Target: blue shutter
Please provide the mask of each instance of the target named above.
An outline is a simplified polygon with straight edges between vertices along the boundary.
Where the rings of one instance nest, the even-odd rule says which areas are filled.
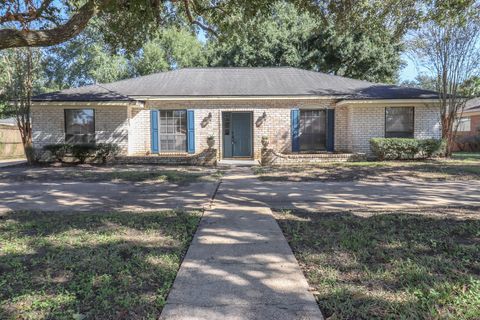
[[[158,138],[159,140],[158,124],[159,118],[159,114],[158,110],[151,110],[151,152],[154,153],[158,153],[159,151],[159,143]]]
[[[291,132],[292,138],[291,136],[292,142],[292,152],[300,152],[299,133],[300,113],[300,109],[292,109],[291,112]]]
[[[334,151],[334,130],[335,114],[335,110],[333,109],[327,109],[327,124],[326,143],[326,147],[327,151],[332,152]]]
[[[187,149],[188,153],[195,153],[195,136],[194,115],[194,110],[187,110]]]

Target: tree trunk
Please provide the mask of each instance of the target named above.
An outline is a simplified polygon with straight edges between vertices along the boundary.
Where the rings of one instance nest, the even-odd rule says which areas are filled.
[[[21,135],[22,143],[27,161],[27,162],[30,166],[36,162],[35,154],[33,146],[32,132],[31,125],[30,121],[22,122],[17,120],[17,124]]]
[[[29,165],[33,165],[36,161],[35,154],[33,147],[32,139],[31,136],[26,139],[27,140],[22,140],[26,158]]]

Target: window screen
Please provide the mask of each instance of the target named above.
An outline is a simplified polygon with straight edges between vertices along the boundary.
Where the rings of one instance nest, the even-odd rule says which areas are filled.
[[[159,132],[160,152],[186,152],[187,148],[187,135],[186,114],[186,110],[160,110],[159,115],[160,119]]]
[[[317,151],[326,149],[326,110],[300,110],[300,118],[299,135],[300,151]]]
[[[95,143],[95,132],[94,109],[65,109],[65,142],[74,144],[87,143]]]
[[[385,138],[414,138],[414,107],[387,107],[385,113]]]
[[[471,118],[469,117],[465,117],[458,119],[456,125],[458,126],[457,129],[458,132],[467,132],[471,131]]]

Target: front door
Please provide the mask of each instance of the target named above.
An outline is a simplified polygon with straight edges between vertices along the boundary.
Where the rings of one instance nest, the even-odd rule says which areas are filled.
[[[252,157],[252,112],[223,112],[223,158],[244,157],[248,158]]]

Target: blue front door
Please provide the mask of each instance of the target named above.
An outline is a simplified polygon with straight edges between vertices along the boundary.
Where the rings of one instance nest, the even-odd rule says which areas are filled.
[[[223,117],[224,149],[224,158],[241,157],[252,157],[252,114],[249,112],[224,112]]]

